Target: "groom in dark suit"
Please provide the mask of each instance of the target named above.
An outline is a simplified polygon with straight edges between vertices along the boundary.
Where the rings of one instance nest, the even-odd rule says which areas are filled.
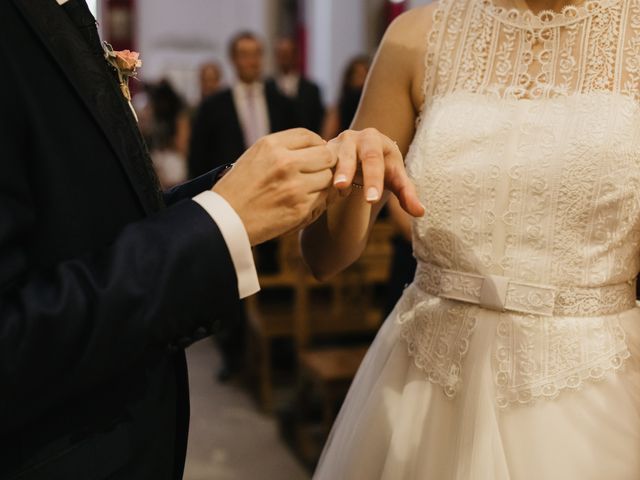
[[[356,172],[355,160],[364,159],[364,184],[382,187],[387,158],[392,159],[390,184],[397,192],[414,192],[401,167],[402,157],[376,131],[350,132],[328,147],[315,133],[299,129],[270,135],[253,145],[226,174],[214,170],[162,196],[133,113],[116,80],[116,72],[105,60],[93,18],[83,0],[1,0],[0,5],[0,263],[0,480],[165,480],[182,478],[188,429],[188,392],[184,348],[210,333],[213,321],[227,319],[241,298],[259,290],[250,247],[315,220],[326,208],[336,166]],[[340,182],[350,184],[351,178],[338,173]]]
[[[0,247],[0,480],[181,479],[187,441],[188,393],[184,347],[210,334],[213,320],[227,318],[240,298],[258,290],[250,247],[296,227],[323,209],[336,158],[318,136],[300,129],[268,137],[248,151],[211,192],[222,171],[212,171],[162,196],[133,114],[116,80],[116,71],[106,62],[93,17],[83,0],[1,0],[0,5]]]

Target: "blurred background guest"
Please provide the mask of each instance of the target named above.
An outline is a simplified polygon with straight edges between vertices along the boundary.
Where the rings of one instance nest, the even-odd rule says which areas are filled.
[[[342,131],[349,129],[358,107],[366,79],[369,71],[370,63],[369,57],[365,55],[360,55],[353,58],[348,64],[343,74],[341,92],[337,107],[333,109],[328,113],[323,130],[323,137],[327,139],[333,138]]]
[[[282,37],[275,42],[274,55],[276,72],[269,82],[274,84],[282,94],[293,100],[298,118],[301,126],[317,133],[321,132],[325,111],[318,85],[301,74],[299,65],[300,65],[299,53],[296,42],[292,39],[287,37]]]
[[[229,46],[229,55],[237,78],[233,86],[207,98],[201,103],[194,123],[189,158],[189,172],[192,178],[202,174],[217,166],[233,162],[240,157],[246,148],[264,135],[297,126],[298,123],[293,102],[280,93],[273,83],[265,83],[263,76],[264,48],[260,39],[251,32],[243,32],[234,36]]]
[[[146,86],[148,101],[144,116],[144,130],[153,164],[163,189],[167,189],[185,181],[187,177],[187,156],[191,131],[191,125],[189,113],[185,102],[175,91],[171,84],[166,80],[162,80],[155,85],[151,84]]]
[[[201,101],[205,100],[208,97],[218,92],[221,87],[222,77],[222,71],[218,63],[212,62],[207,62],[200,66],[200,83]]]
[[[281,94],[273,82],[265,83],[263,75],[264,48],[260,39],[253,32],[241,32],[234,36],[229,45],[229,55],[236,74],[236,81],[232,86],[204,99],[200,106],[194,122],[189,157],[189,173],[192,178],[208,171],[217,166],[235,162],[248,147],[267,134],[295,127],[299,125],[292,100]],[[227,381],[240,373],[245,347],[246,316],[243,308],[239,309],[234,320],[228,323],[228,329],[219,333],[216,338],[224,362],[218,373],[218,380]],[[256,262],[260,271],[269,272],[277,269],[277,243],[272,241],[260,245],[256,250]]]

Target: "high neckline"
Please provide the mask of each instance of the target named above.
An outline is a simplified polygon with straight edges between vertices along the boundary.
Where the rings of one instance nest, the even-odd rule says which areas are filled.
[[[504,6],[496,5],[493,0],[479,0],[484,6],[491,16],[506,24],[519,28],[538,29],[566,26],[580,21],[597,13],[602,10],[620,2],[622,0],[588,0],[581,3],[567,5],[559,12],[551,10],[543,10],[537,13],[530,10],[525,0],[515,0],[514,6],[510,8]]]
[[[578,8],[586,2],[584,0],[580,0],[576,2],[563,6],[559,11],[552,9],[541,9],[538,13],[534,12],[527,2],[526,0],[510,0],[514,5],[510,8],[515,8],[520,11],[524,12],[528,11],[535,15],[536,15],[545,11],[553,13],[555,15],[560,15],[565,7],[573,7]],[[503,7],[508,9],[508,7]]]

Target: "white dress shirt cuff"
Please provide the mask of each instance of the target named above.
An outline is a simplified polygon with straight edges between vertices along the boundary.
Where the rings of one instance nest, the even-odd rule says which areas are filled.
[[[260,289],[259,282],[250,243],[246,230],[239,216],[223,197],[212,191],[205,191],[194,197],[194,201],[203,207],[217,225],[228,247],[237,276],[239,294],[241,299],[257,293]]]

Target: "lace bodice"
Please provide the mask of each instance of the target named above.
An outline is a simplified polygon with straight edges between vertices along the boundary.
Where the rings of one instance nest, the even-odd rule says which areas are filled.
[[[427,75],[425,89],[429,100],[459,91],[489,94],[505,98],[547,98],[597,92],[619,93],[638,99],[640,92],[640,0],[590,0],[579,6],[566,6],[560,14],[545,10],[536,16],[529,11],[503,7],[486,0],[444,0],[434,14],[433,26],[428,39]],[[513,0],[500,0],[508,3]]]
[[[640,0],[597,0],[564,9],[561,14],[508,10],[486,0],[444,0],[435,11],[426,63],[426,101],[406,163],[428,212],[414,223],[414,251],[419,263],[464,272],[501,275],[526,282],[570,288],[596,287],[633,281],[640,267]],[[499,404],[524,403],[539,397],[553,397],[564,388],[578,388],[585,379],[598,378],[621,366],[628,353],[616,315],[592,315],[593,298],[576,301],[575,317],[546,317],[524,314],[502,314],[496,336],[494,364]],[[476,320],[477,307],[430,296],[413,286],[405,295],[399,308],[402,333],[417,364],[452,397],[460,387],[460,374]]]

